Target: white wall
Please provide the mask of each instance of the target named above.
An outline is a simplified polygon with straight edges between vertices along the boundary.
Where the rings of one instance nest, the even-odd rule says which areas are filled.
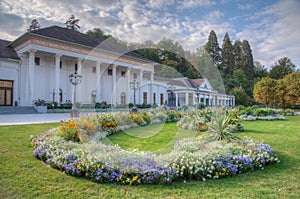
[[[19,80],[20,70],[19,61],[17,60],[10,60],[0,59],[0,79],[5,80],[10,80],[14,81],[13,84],[13,107],[15,103],[16,100],[18,102],[18,106],[20,104],[19,99],[20,95],[19,97],[20,90],[19,87],[20,83]]]

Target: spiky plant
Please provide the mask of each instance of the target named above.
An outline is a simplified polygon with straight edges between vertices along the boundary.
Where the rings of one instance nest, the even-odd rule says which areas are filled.
[[[217,113],[213,116],[212,121],[208,129],[208,132],[206,137],[207,141],[211,142],[212,141],[218,141],[223,140],[229,142],[233,142],[238,141],[241,139],[232,133],[233,131],[230,127],[230,123],[232,119],[232,116],[228,115],[227,115],[224,113]]]

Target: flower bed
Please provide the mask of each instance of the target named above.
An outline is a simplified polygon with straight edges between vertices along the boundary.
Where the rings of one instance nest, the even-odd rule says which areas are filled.
[[[133,185],[142,184],[164,184],[176,181],[193,180],[202,180],[220,178],[228,176],[232,176],[252,171],[256,169],[262,169],[267,165],[279,162],[278,158],[272,149],[266,144],[253,141],[249,139],[240,139],[232,134],[231,120],[230,116],[209,117],[211,119],[215,118],[212,123],[207,137],[186,139],[176,143],[172,152],[161,155],[156,155],[150,152],[140,152],[136,150],[128,151],[122,149],[118,146],[105,145],[98,141],[125,128],[137,127],[154,120],[163,122],[164,121],[176,120],[182,117],[181,113],[169,111],[162,117],[163,112],[143,112],[138,114],[124,113],[99,115],[95,115],[85,118],[80,118],[78,121],[72,120],[62,123],[59,128],[44,133],[31,141],[34,147],[33,155],[47,164],[64,172],[69,175],[83,177],[96,182],[104,183],[108,182],[112,183]]]
[[[33,140],[34,151],[33,152],[34,157],[38,158],[54,168],[64,171],[68,175],[84,177],[93,181],[102,183],[109,182],[113,183],[134,185],[139,184],[163,184],[170,183],[174,181],[195,180],[203,180],[221,178],[250,172],[256,169],[264,169],[265,166],[279,162],[278,158],[272,149],[266,144],[255,142],[249,139],[244,139],[239,142],[231,143],[220,141],[206,143],[203,139],[188,139],[177,142],[172,152],[162,155],[156,155],[150,152],[126,151],[117,146],[109,146],[93,141],[82,144],[75,143],[56,136],[54,130],[41,135]]]

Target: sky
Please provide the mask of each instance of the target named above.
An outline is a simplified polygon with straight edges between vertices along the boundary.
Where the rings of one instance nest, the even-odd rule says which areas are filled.
[[[248,40],[252,50],[254,59],[268,68],[281,58],[288,57],[300,69],[300,0],[182,0],[141,0],[137,1],[131,0],[78,0],[74,1],[68,0],[1,0],[0,5],[0,38],[12,41],[26,32],[32,19],[38,20],[42,28],[54,25],[65,27],[65,23],[72,14],[79,20],[80,32],[84,33],[98,27],[106,33],[123,40],[130,42],[143,42],[147,40],[158,42],[164,37],[169,38],[181,44],[185,50],[195,51],[207,42],[210,31],[214,30],[217,35],[220,48],[226,31],[233,43],[236,40]]]

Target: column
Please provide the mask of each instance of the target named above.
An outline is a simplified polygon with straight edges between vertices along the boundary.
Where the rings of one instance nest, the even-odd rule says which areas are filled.
[[[185,103],[188,107],[189,105],[189,96],[188,98],[189,93],[188,92],[184,93],[186,94],[185,99]]]
[[[82,79],[82,82],[75,87],[77,87],[76,90],[77,88],[76,93],[76,100],[77,102],[81,102],[83,101],[82,98],[82,87],[84,79],[84,76]],[[84,59],[78,58],[77,61],[77,73],[82,76],[82,60]]]
[[[176,108],[178,105],[178,93],[175,93],[176,100],[175,103],[176,101],[175,106]]]
[[[56,54],[55,57],[55,103],[56,101],[59,105],[60,103],[60,97],[59,93],[61,92],[59,92],[60,86],[60,59],[61,55],[60,54]]]
[[[150,104],[153,104],[153,88],[154,76],[154,72],[151,72],[150,77],[151,84],[150,89]]]
[[[140,85],[139,89],[139,93],[138,97],[139,95],[139,100],[137,100],[137,103],[142,104],[143,95],[142,97],[143,94],[142,91],[143,74],[143,70],[140,70],[139,75],[139,81]]]
[[[232,101],[232,105],[234,108],[235,104],[235,96],[233,96]]]
[[[34,91],[34,72],[35,58],[35,54],[36,50],[30,50],[29,53],[29,66],[28,75],[29,79],[28,83],[29,89],[28,96],[28,100],[27,104],[29,105],[33,105]]]
[[[206,105],[206,95],[204,93],[203,97],[204,101],[203,99],[204,108]]]
[[[113,86],[112,94],[111,98],[112,96],[112,105],[115,105],[116,107],[116,75],[117,65],[113,65],[112,75],[113,77],[112,87]]]
[[[97,84],[96,91],[96,102],[101,102],[101,64],[102,63],[98,62],[96,64],[96,80]]]
[[[131,69],[129,68],[127,68],[126,77],[127,75],[127,104],[131,103],[130,102],[131,94],[130,81],[131,83]]]

